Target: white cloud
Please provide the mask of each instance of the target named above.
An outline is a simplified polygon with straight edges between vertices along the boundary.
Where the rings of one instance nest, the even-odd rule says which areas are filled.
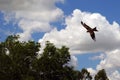
[[[64,0],[49,0],[51,1],[43,0],[0,0],[0,10],[6,10],[7,11],[16,10],[14,11],[19,10],[17,11],[21,10],[24,11],[22,10],[28,11],[30,11],[43,10],[41,11],[46,10],[53,10],[54,7],[55,9],[55,4],[53,3],[60,2],[64,2]]]
[[[112,72],[110,76],[109,75],[110,80],[120,80],[120,72],[116,71]]]
[[[103,54],[97,55],[99,56],[94,56],[90,58],[91,60],[95,60],[99,59],[102,60],[105,58],[105,54],[101,53]]]
[[[74,67],[75,69],[78,65],[78,61],[77,57],[76,57],[73,55],[71,55],[71,59],[69,63],[69,65]]]
[[[97,69],[105,68],[106,69],[110,69],[111,71],[111,67],[113,69],[119,69],[120,67],[120,57],[119,59],[120,53],[120,49],[118,49],[108,52],[106,52],[106,58],[102,60],[101,61],[99,65],[98,64]]]
[[[46,32],[51,30],[52,26],[49,24],[52,22],[54,22],[63,18],[63,11],[55,5],[58,2],[64,2],[64,0],[49,0],[51,1],[45,0],[0,0],[0,10],[2,10],[3,11],[5,16],[5,21],[6,19],[7,23],[10,21],[17,22],[18,26],[23,30],[23,33],[19,33],[21,37],[21,40],[27,40],[31,38],[31,34],[35,32]]]
[[[105,69],[110,80],[119,80],[120,78],[120,57],[119,59],[120,53],[120,49],[117,49],[112,51],[106,52],[106,57],[100,61],[101,62],[97,65],[96,70],[97,71],[99,71],[101,69]],[[94,69],[93,68],[93,70],[94,70]]]
[[[48,40],[52,42],[57,46],[65,45],[71,49],[69,50],[73,53],[90,52],[98,52],[110,51],[116,49],[120,49],[120,30],[119,32],[120,25],[115,22],[112,23],[114,24],[111,24],[107,21],[105,17],[98,13],[95,13],[83,12],[77,9],[73,11],[72,15],[68,16],[65,21],[66,27],[66,28],[59,31],[56,29],[54,29],[50,32],[45,34],[43,38],[38,41],[42,43],[43,43]],[[94,27],[96,26],[99,31],[100,32],[96,32],[96,42],[93,41],[88,33],[86,33],[86,29],[80,24],[81,20],[93,28]]]
[[[88,72],[90,72],[90,74],[94,77],[97,72],[97,71],[91,68],[87,68]]]

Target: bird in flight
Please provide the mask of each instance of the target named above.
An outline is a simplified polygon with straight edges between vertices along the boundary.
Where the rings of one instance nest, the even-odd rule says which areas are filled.
[[[95,26],[95,28],[92,28],[87,25],[81,21],[81,23],[83,26],[83,27],[87,29],[87,32],[89,32],[91,37],[95,42],[96,40],[94,31],[98,31]]]

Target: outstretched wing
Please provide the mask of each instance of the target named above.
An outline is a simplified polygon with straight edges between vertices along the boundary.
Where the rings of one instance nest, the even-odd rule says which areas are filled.
[[[84,27],[88,30],[89,30],[93,29],[91,28],[87,25],[81,21],[81,23],[83,26]]]
[[[93,40],[96,41],[95,34],[94,32],[91,32],[90,35]]]

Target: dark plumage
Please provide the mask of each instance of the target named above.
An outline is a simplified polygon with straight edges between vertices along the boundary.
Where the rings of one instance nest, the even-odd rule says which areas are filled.
[[[81,23],[83,26],[84,27],[88,30],[86,31],[89,32],[91,37],[95,42],[96,40],[94,31],[98,31],[95,26],[95,28],[92,28],[87,25],[81,21]]]

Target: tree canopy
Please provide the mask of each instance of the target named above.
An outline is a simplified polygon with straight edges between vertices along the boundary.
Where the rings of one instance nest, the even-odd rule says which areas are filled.
[[[95,80],[109,80],[105,71],[105,69],[101,69],[103,70],[99,70],[99,71],[95,76]]]
[[[9,36],[8,36],[6,40],[4,42],[0,42],[0,80],[92,80],[92,76],[90,74],[87,70],[83,68],[81,71],[77,70],[74,69],[73,66],[69,66],[68,64],[71,59],[69,51],[69,50],[70,49],[65,46],[63,46],[60,48],[55,47],[55,45],[54,44],[49,42],[49,41],[46,42],[46,46],[43,51],[43,53],[39,55],[39,51],[41,46],[40,47],[40,43],[34,41],[22,42],[18,40],[19,36],[13,35]],[[95,76],[95,80],[100,80],[99,76],[102,77],[102,80],[106,80],[107,75],[106,74],[104,69],[104,71],[97,72],[99,73]],[[40,56],[38,59],[38,55]]]

